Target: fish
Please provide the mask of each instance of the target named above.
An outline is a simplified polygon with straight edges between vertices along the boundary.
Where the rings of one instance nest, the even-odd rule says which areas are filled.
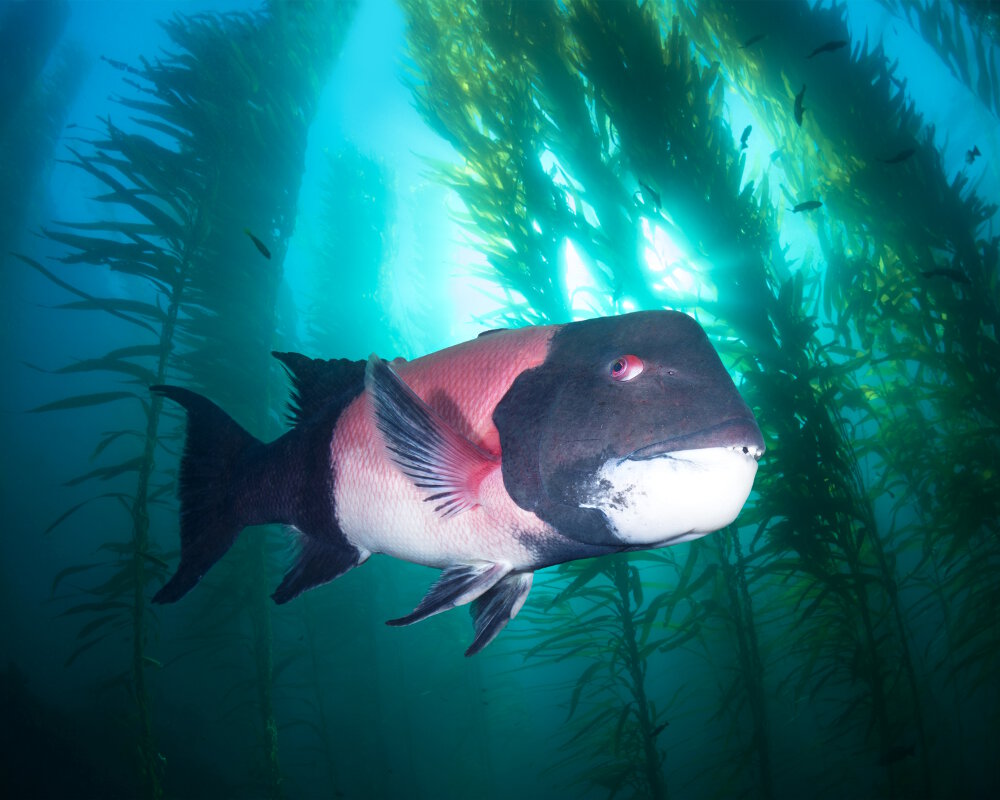
[[[251,232],[248,228],[244,228],[244,232],[251,240],[257,249],[266,259],[271,260],[271,253],[265,244]]]
[[[810,59],[817,55],[828,52],[832,52],[840,49],[848,45],[849,42],[845,40],[832,40],[821,45],[812,51],[806,58]]]
[[[749,136],[752,131],[752,125],[747,125],[744,129],[741,135],[740,142],[740,149],[742,150],[747,148],[748,144],[748,140]]]
[[[934,268],[936,269],[921,270],[921,275],[928,278],[935,277],[943,277],[959,283],[970,284],[971,282],[967,275],[961,270],[954,268]]]
[[[805,109],[803,105],[804,95],[807,87],[804,84],[799,93],[795,96],[794,113],[794,117],[797,124],[801,127],[803,120],[803,116]]]
[[[911,744],[909,745],[894,745],[882,753],[877,763],[881,766],[889,766],[909,756],[915,756],[915,745]]]
[[[760,33],[750,37],[741,45],[740,49],[745,49],[762,40],[767,37],[767,33]]]
[[[881,158],[877,159],[882,163],[887,164],[897,164],[905,161],[912,157],[915,153],[915,148],[907,148],[900,151],[891,157],[883,159]]]
[[[229,549],[244,526],[273,523],[288,525],[300,540],[299,555],[271,597],[280,604],[342,575],[377,553],[441,570],[440,576],[410,614],[387,621],[390,626],[408,625],[470,602],[475,636],[465,655],[477,654],[514,618],[528,597],[535,571],[572,560],[663,547],[700,537],[732,523],[749,495],[765,443],[755,419],[700,324],[682,312],[659,309],[562,324],[499,330],[415,359],[321,360],[296,353],[274,352],[292,379],[291,429],[268,444],[256,439],[209,399],[181,386],[156,385],[152,391],[179,404],[187,413],[187,428],[179,475],[181,552],[177,570],[153,597],[155,603],[173,603],[188,593]]]
[[[972,164],[975,160],[981,153],[975,144],[972,149],[967,151],[965,156],[967,164]]]
[[[821,207],[823,203],[817,200],[811,200],[798,203],[793,207],[788,209],[794,213],[799,213],[805,211],[815,210]]]

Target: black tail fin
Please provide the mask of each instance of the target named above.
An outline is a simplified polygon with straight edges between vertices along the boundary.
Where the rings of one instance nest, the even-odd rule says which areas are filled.
[[[248,507],[251,490],[251,469],[247,468],[251,455],[264,446],[211,401],[189,390],[172,386],[156,385],[151,390],[180,404],[188,413],[187,435],[179,476],[181,558],[177,573],[153,596],[153,603],[169,603],[179,599],[198,583],[210,567],[219,560],[231,546],[242,528],[257,522],[253,509]]]

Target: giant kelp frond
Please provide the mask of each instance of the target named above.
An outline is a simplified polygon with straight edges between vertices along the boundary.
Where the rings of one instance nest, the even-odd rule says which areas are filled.
[[[140,94],[120,101],[135,114],[128,131],[106,119],[104,137],[71,149],[72,164],[88,174],[99,188],[96,200],[110,210],[104,219],[53,224],[45,234],[63,247],[59,272],[102,267],[122,275],[122,295],[85,291],[34,261],[30,263],[75,297],[63,308],[112,316],[132,328],[128,344],[56,370],[61,373],[118,373],[131,389],[71,397],[45,405],[40,410],[70,409],[137,396],[143,420],[137,428],[109,431],[94,449],[99,459],[139,443],[124,460],[90,470],[70,482],[131,477],[136,481],[134,493],[117,495],[131,516],[131,533],[103,545],[117,557],[109,578],[82,590],[86,602],[73,604],[66,613],[95,616],[81,628],[82,643],[68,660],[97,645],[108,634],[127,630],[133,647],[132,668],[125,673],[138,708],[140,779],[143,795],[159,796],[162,765],[153,742],[145,679],[148,611],[146,597],[169,569],[149,540],[150,507],[164,497],[172,478],[154,472],[158,444],[169,453],[170,437],[160,433],[160,398],[149,398],[146,387],[187,373],[210,394],[253,408],[259,425],[267,418],[269,358],[275,326],[275,298],[284,253],[292,230],[308,125],[315,110],[319,89],[354,5],[339,3],[277,4],[269,14],[175,17],[165,25],[177,51],[142,65],[127,82]],[[280,794],[276,731],[270,702],[271,662],[269,624],[263,591],[250,592],[255,615],[255,700],[262,718],[264,756],[259,777],[270,797]],[[255,230],[268,241],[274,260],[265,260],[245,230]],[[258,550],[257,567],[263,573],[263,554]],[[64,524],[76,507],[58,518]]]
[[[465,163],[441,170],[470,208],[466,221],[490,262],[492,278],[513,298],[522,297],[541,320],[571,315],[667,305],[691,310],[724,339],[724,356],[740,366],[769,448],[754,510],[744,517],[759,531],[746,561],[739,561],[739,580],[785,587],[799,631],[793,673],[804,695],[815,696],[832,680],[871,700],[849,705],[829,722],[883,752],[911,721],[901,691],[917,692],[895,590],[894,562],[880,542],[859,461],[872,451],[854,447],[855,432],[873,419],[867,387],[860,382],[869,357],[845,330],[837,340],[820,327],[823,292],[807,264],[794,273],[784,261],[766,175],[758,186],[743,183],[745,162],[722,115],[720,75],[734,75],[782,144],[793,197],[829,197],[833,206],[889,213],[877,174],[891,155],[845,146],[820,155],[808,139],[838,114],[837,106],[819,102],[800,128],[792,119],[798,77],[739,50],[761,18],[727,4],[701,6],[688,19],[712,67],[697,58],[677,22],[659,18],[655,5],[574,3],[468,7],[459,14],[461,34],[449,41],[448,9],[411,4],[415,91],[425,116],[457,147]],[[877,51],[850,78],[864,98],[839,124],[845,142],[876,109],[896,137],[915,136],[920,122],[891,88],[891,70]],[[775,36],[787,63],[804,38],[796,24],[821,41],[844,38],[841,10],[811,9],[804,3],[783,5]],[[751,694],[758,751],[766,745],[760,671],[736,685]],[[719,605],[740,626],[755,625],[743,602]],[[756,664],[751,637],[745,629],[736,652],[742,665]],[[812,68],[823,88],[835,92],[838,76],[825,63]],[[565,631],[557,648],[583,647],[582,634]],[[583,264],[590,282],[574,286],[567,267]],[[920,159],[933,157],[933,147],[912,148]],[[810,160],[823,159],[822,183]],[[807,53],[796,53],[797,69]]]
[[[805,3],[769,4],[769,30],[782,35],[754,50],[744,49],[728,62],[747,101],[758,108],[786,110],[766,115],[774,140],[782,146],[786,175],[798,192],[812,191],[825,202],[824,212],[810,218],[829,266],[823,288],[823,310],[846,352],[873,354],[858,386],[864,437],[855,451],[879,464],[883,476],[869,487],[873,499],[894,486],[892,518],[917,513],[922,521],[888,533],[896,547],[922,551],[923,557],[911,580],[924,585],[935,575],[953,576],[946,584],[955,602],[968,603],[965,586],[977,586],[990,595],[981,567],[993,561],[1000,508],[992,484],[1000,439],[995,400],[1000,390],[996,238],[983,238],[983,223],[997,210],[970,190],[965,173],[947,176],[933,138],[879,48],[860,44],[819,67],[795,49],[810,36],[819,41],[847,38],[844,7],[809,9]],[[735,46],[758,30],[761,4],[700,4],[690,19],[700,46],[710,53]],[[997,637],[996,625],[970,608],[959,616],[972,622],[961,632],[949,624],[953,645],[968,655],[951,665],[987,670]],[[899,604],[894,599],[891,610],[913,694],[917,681]],[[804,84],[815,105],[799,129],[788,117],[793,91]],[[878,538],[871,541],[889,598],[895,598],[895,579],[884,570],[891,560]],[[950,24],[940,3],[920,13],[944,30]],[[936,612],[944,621],[951,617],[942,595]]]
[[[997,44],[1000,39],[1000,20],[992,4],[978,0],[956,0],[950,3],[943,3],[939,0],[881,0],[882,4],[921,35],[925,43],[936,51],[942,64],[975,95],[996,117],[1000,116],[1000,59],[997,52]]]

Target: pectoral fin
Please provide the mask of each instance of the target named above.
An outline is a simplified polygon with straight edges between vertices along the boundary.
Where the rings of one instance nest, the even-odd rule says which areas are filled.
[[[473,564],[458,564],[447,567],[411,614],[401,618],[390,620],[386,623],[391,626],[403,626],[412,624],[433,615],[470,602],[489,590],[509,572],[509,566],[490,562],[481,562]]]
[[[509,574],[499,581],[472,604],[471,611],[474,621],[475,639],[465,653],[466,657],[474,655],[486,647],[517,614],[525,602],[533,581],[533,572]]]
[[[453,429],[443,418],[408,387],[388,363],[372,353],[366,368],[365,386],[372,399],[376,425],[395,465],[428,495],[425,500],[437,503],[435,510],[445,518],[478,505],[478,488],[486,474],[499,467],[499,458],[485,451]]]

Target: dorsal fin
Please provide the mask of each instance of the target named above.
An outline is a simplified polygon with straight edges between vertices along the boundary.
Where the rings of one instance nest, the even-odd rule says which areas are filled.
[[[284,365],[292,381],[292,396],[289,403],[289,418],[294,425],[312,417],[333,403],[345,405],[363,390],[366,362],[346,359],[313,359],[298,353],[290,352],[272,352],[273,356]]]

